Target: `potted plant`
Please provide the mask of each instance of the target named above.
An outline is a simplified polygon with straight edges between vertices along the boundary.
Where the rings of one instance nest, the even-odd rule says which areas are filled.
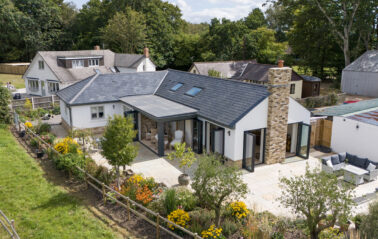
[[[30,141],[30,145],[33,149],[34,147],[34,151],[37,157],[38,158],[42,158],[44,154],[44,152],[41,147],[39,140],[35,138],[34,138]]]
[[[186,174],[186,168],[190,168],[192,164],[196,161],[196,158],[194,153],[190,147],[186,149],[186,145],[185,141],[184,143],[178,143],[174,145],[175,151],[167,155],[169,160],[174,160],[175,158],[179,160],[179,167],[183,169],[183,174],[181,174],[178,178],[179,185],[183,186],[187,186],[190,182],[190,178],[188,174]]]

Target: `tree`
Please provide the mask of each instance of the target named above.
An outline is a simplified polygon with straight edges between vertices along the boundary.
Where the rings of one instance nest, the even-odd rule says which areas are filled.
[[[213,69],[209,69],[208,72],[208,76],[217,77],[217,78],[221,78],[221,73],[220,72]]]
[[[247,185],[243,181],[241,172],[236,167],[226,166],[222,165],[218,159],[213,155],[208,156],[204,156],[199,159],[199,164],[194,176],[192,187],[194,190],[196,195],[204,207],[211,209],[215,211],[215,225],[220,226],[221,210],[225,202],[239,199],[245,196],[248,191]]]
[[[125,9],[125,13],[117,12],[113,18],[109,20],[108,24],[102,30],[102,36],[105,42],[109,47],[111,49],[117,52],[134,53],[143,48],[145,41],[146,36],[145,32],[146,30],[145,19],[143,15],[135,11],[129,7]]]
[[[351,190],[339,184],[336,176],[323,172],[311,171],[307,166],[305,175],[290,177],[292,178],[281,178],[280,185],[283,189],[281,197],[279,199],[284,206],[292,209],[294,213],[304,216],[306,219],[306,223],[310,233],[311,239],[318,239],[320,232],[329,227],[334,226],[335,222],[348,217],[350,213],[353,203]]]
[[[267,22],[263,13],[259,8],[255,8],[249,14],[244,20],[244,21],[246,25],[249,29],[254,30],[261,27],[266,26]]]
[[[11,110],[9,106],[11,102],[11,96],[9,91],[7,88],[0,86],[0,123],[5,124],[10,124],[12,119]]]
[[[119,167],[122,166],[130,165],[131,163],[137,155],[138,151],[137,147],[133,144],[133,140],[136,136],[137,132],[134,128],[133,121],[131,117],[124,117],[120,115],[115,115],[114,118],[109,118],[107,126],[106,126],[103,138],[101,142],[102,148],[103,149],[102,154],[115,169],[117,178],[117,185],[120,189],[120,171]]]
[[[188,148],[186,148],[186,144],[185,142],[183,143],[177,143],[174,145],[175,151],[171,152],[173,153],[168,154],[168,159],[170,160],[174,160],[175,158],[179,160],[179,164],[180,168],[183,168],[184,174],[186,173],[185,170],[186,168],[190,168],[192,165],[196,160],[195,154],[194,153],[190,147]]]
[[[369,213],[365,216],[363,218],[361,222],[361,225],[360,230],[362,238],[378,238],[378,201],[375,201],[369,205]]]

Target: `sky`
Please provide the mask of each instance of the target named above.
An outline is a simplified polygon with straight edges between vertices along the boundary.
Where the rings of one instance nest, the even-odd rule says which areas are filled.
[[[181,10],[184,19],[189,22],[196,23],[205,22],[209,22],[213,18],[221,18],[225,17],[231,20],[237,20],[247,16],[250,11],[254,8],[263,8],[262,4],[266,2],[266,0],[165,0],[178,6]],[[82,6],[88,0],[69,0],[74,2],[78,9]]]

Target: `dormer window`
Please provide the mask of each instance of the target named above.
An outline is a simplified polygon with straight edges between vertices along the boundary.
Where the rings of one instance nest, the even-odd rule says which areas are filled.
[[[84,60],[72,60],[72,68],[80,68],[84,67]]]
[[[99,59],[89,59],[89,66],[92,67],[99,66]]]
[[[44,61],[38,61],[39,69],[42,70],[44,69]]]

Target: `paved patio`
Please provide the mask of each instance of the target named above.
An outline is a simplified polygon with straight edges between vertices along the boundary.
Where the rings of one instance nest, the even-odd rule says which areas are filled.
[[[293,162],[282,164],[264,165],[256,167],[254,174],[243,170],[243,179],[247,184],[250,191],[244,200],[248,207],[260,211],[266,210],[277,215],[293,216],[289,209],[280,206],[280,204],[277,200],[281,193],[279,185],[279,178],[304,174],[307,163],[311,169],[320,168],[321,164],[319,159],[312,156],[307,160],[299,158],[294,158]],[[143,145],[139,144],[139,155],[131,166],[126,168],[131,168],[134,172],[143,174],[148,177],[154,177],[157,182],[161,182],[170,187],[178,184],[177,178],[182,173],[177,162],[158,157]],[[375,188],[378,188],[378,180],[360,185],[354,189],[355,195],[358,199],[358,205],[354,209],[354,213],[367,211],[369,203],[378,198]],[[111,168],[107,162],[98,152],[91,156],[98,164]],[[311,153],[319,157],[319,151]],[[188,172],[192,177],[193,173],[193,169]]]

